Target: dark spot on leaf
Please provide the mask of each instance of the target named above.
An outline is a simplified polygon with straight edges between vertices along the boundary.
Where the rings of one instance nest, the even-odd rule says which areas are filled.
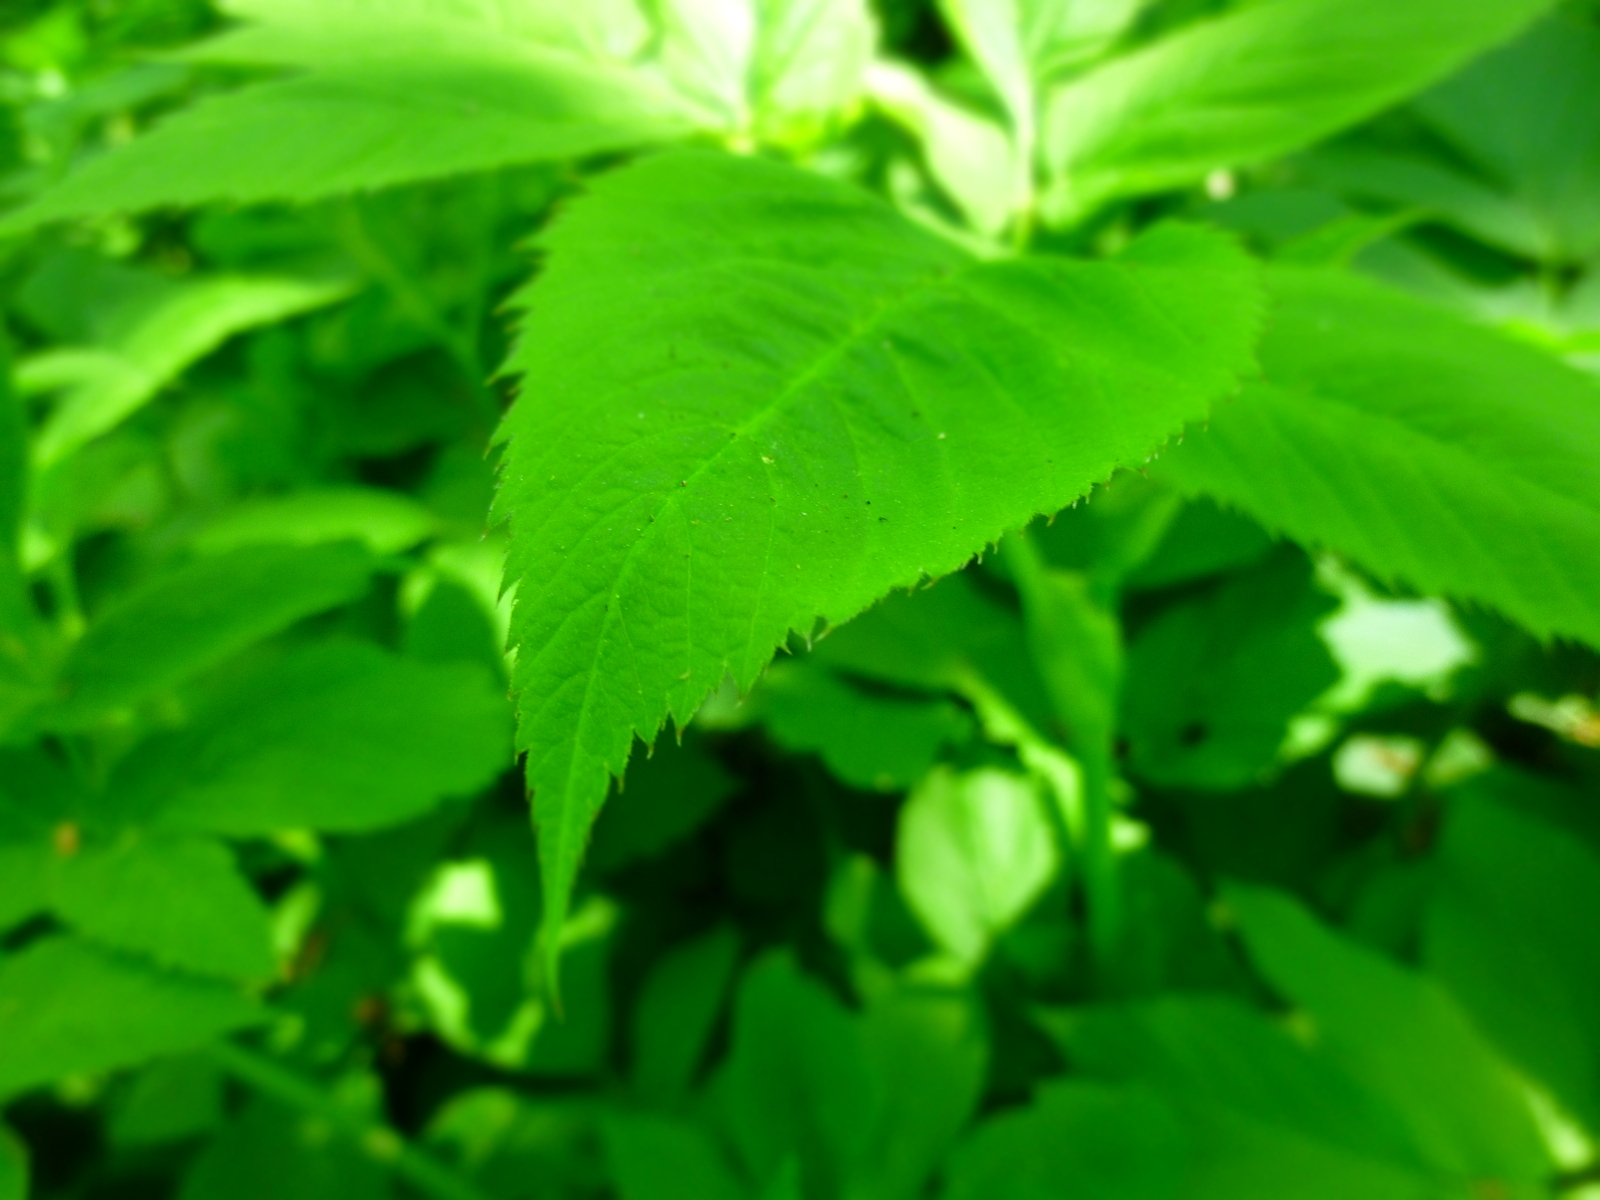
[[[1180,744],[1186,747],[1194,747],[1205,741],[1209,735],[1209,730],[1203,722],[1195,721],[1184,726],[1180,731],[1178,737]]]

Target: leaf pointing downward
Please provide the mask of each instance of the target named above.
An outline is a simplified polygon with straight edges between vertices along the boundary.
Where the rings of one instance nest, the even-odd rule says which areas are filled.
[[[548,932],[559,928],[588,829],[636,735],[652,741],[667,716],[681,725],[728,673],[748,688],[790,631],[847,620],[890,590],[956,569],[1004,531],[1068,504],[1121,463],[1142,459],[1247,368],[1261,300],[1253,267],[1227,240],[1191,229],[1158,229],[1112,263],[1044,259],[977,263],[855,189],[766,162],[680,152],[655,158],[602,179],[542,241],[551,263],[521,300],[529,315],[511,365],[524,376],[524,393],[505,424],[509,447],[497,505],[513,531],[508,573],[520,589],[512,627],[521,734],[540,833]]]

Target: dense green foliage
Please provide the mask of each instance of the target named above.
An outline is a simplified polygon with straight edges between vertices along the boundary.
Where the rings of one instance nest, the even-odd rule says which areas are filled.
[[[1586,1197],[1600,1185],[1600,13],[1548,0],[216,0],[15,0],[0,21],[0,1196],[708,1200],[1300,1200]]]

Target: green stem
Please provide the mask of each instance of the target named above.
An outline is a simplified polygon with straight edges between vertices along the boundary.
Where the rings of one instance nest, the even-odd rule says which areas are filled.
[[[1117,859],[1113,842],[1114,702],[1121,662],[1113,644],[1111,660],[1101,660],[1102,642],[1116,640],[1115,618],[1086,588],[1072,594],[1074,604],[1062,604],[1063,597],[1052,591],[1047,567],[1034,544],[1021,534],[1010,534],[1002,542],[1002,553],[1022,603],[1028,646],[1061,723],[1066,727],[1082,778],[1082,833],[1078,846],[1087,912],[1088,938],[1094,961],[1102,966],[1111,963],[1122,933],[1122,902]]]
[[[489,1200],[485,1193],[432,1156],[414,1146],[388,1124],[363,1116],[324,1092],[313,1083],[270,1058],[234,1042],[222,1041],[213,1044],[208,1053],[223,1071],[253,1089],[281,1103],[324,1120],[419,1193],[440,1200]]]

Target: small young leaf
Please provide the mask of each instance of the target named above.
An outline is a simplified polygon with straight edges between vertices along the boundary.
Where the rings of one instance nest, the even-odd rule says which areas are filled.
[[[1541,636],[1567,635],[1600,645],[1600,454],[1600,386],[1537,349],[1352,276],[1285,269],[1274,274],[1277,308],[1262,350],[1265,383],[1250,385],[1236,401],[1217,407],[1206,433],[1197,430],[1159,462],[1162,475],[1189,492],[1204,492],[1303,542],[1335,549],[1377,574],[1425,590],[1494,606]]]
[[[933,939],[959,962],[972,967],[981,962],[994,938],[1020,919],[1054,878],[1062,862],[1043,795],[1033,780],[989,767],[962,775],[942,767],[930,775],[902,809],[897,842],[896,869],[902,893]]]
[[[508,576],[520,585],[513,623],[521,735],[540,833],[548,918],[558,929],[588,829],[636,735],[652,741],[668,714],[681,726],[727,674],[747,688],[789,632],[848,619],[890,589],[954,570],[1002,532],[1064,506],[1121,462],[1141,460],[1186,416],[1196,416],[1248,366],[1258,301],[1253,269],[1230,243],[1193,229],[1160,228],[1110,263],[1041,259],[975,263],[858,190],[770,163],[701,152],[660,156],[602,179],[544,239],[552,261],[521,301],[531,311],[512,364],[530,383],[505,424],[510,443],[496,507],[513,531]]]
[[[197,561],[155,577],[94,621],[62,667],[61,684],[65,699],[55,722],[69,726],[93,721],[109,711],[134,705],[298,620],[355,599],[366,590],[373,564],[367,552],[349,542],[315,547],[276,546],[240,550]]]
[[[0,961],[0,1068],[0,1096],[8,1097],[69,1075],[99,1072],[135,1064],[162,1055],[196,1049],[222,1033],[261,1021],[266,1014],[255,1002],[233,987],[160,971],[71,938],[57,936],[39,940]]]
[[[426,664],[395,657],[367,644],[332,640],[308,647],[242,680],[188,728],[147,741],[129,756],[109,784],[105,804],[125,816],[148,819],[166,828],[253,837],[287,829],[368,830],[400,822],[424,812],[443,799],[476,791],[509,765],[508,706],[484,670],[467,664]]]
[[[1047,204],[1054,220],[1073,221],[1110,199],[1191,184],[1219,168],[1242,166],[1292,151],[1380,111],[1511,35],[1552,4],[1546,0],[1277,0],[1241,6],[1192,25],[1063,86],[1048,97],[1042,147],[1054,185]]]

